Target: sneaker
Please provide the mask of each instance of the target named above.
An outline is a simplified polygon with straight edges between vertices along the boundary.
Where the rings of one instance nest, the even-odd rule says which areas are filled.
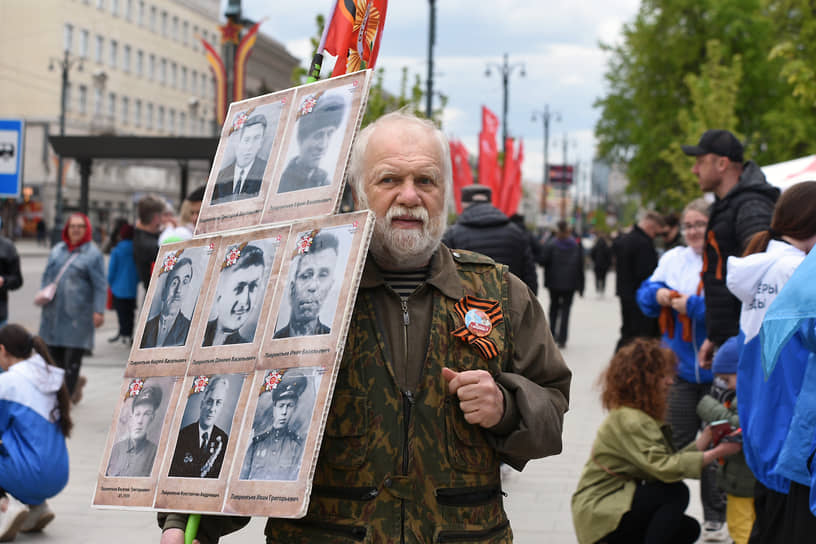
[[[25,505],[10,495],[7,495],[8,502],[6,510],[0,513],[0,542],[8,542],[13,540],[27,516],[28,510]]]
[[[712,520],[708,520],[703,523],[702,533],[702,542],[717,542],[730,543],[731,540],[726,523]]]
[[[25,533],[42,531],[44,527],[54,519],[55,515],[46,502],[36,506],[30,506],[28,514],[21,526],[20,531]]]
[[[107,339],[109,343],[114,343],[118,341],[121,337],[118,333],[116,336]]]

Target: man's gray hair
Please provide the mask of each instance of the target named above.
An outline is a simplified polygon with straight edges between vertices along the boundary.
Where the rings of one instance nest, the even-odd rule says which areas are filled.
[[[356,205],[368,205],[364,190],[365,174],[364,155],[371,135],[379,126],[393,122],[411,123],[430,130],[436,138],[440,147],[443,164],[441,165],[443,178],[442,183],[445,202],[445,213],[447,213],[449,195],[451,195],[452,177],[452,171],[449,142],[443,132],[436,127],[432,121],[417,116],[410,112],[408,107],[383,115],[360,131],[357,136],[351,151],[347,174],[347,181],[353,192]]]

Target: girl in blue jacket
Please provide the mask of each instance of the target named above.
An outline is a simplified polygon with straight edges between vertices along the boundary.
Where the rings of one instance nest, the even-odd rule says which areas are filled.
[[[64,371],[55,366],[42,339],[32,335],[20,325],[10,324],[0,327],[0,365],[6,372],[0,374],[0,491],[0,541],[12,540],[18,531],[31,532],[40,530],[55,517],[45,501],[60,492],[68,482],[69,462],[65,438],[69,435],[72,425],[70,414],[70,397],[64,383]]]

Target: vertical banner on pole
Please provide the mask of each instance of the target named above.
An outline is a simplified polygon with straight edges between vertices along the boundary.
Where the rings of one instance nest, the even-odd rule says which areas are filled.
[[[0,119],[0,197],[7,198],[19,198],[21,193],[22,179],[22,168],[24,123],[23,119]]]

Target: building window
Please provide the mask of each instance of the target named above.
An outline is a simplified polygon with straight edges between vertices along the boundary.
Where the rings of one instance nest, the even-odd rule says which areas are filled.
[[[197,95],[198,79],[198,74],[196,70],[191,70],[190,91],[193,95]]]
[[[157,115],[157,130],[159,131],[163,131],[164,129],[164,121],[165,111],[164,106],[158,106]]]
[[[132,21],[133,11],[133,0],[125,0],[125,19],[128,21]]]
[[[161,34],[164,38],[168,36],[168,15],[166,11],[162,11],[161,14]]]
[[[122,97],[121,102],[121,119],[123,124],[127,124],[129,120],[129,97]]]
[[[153,128],[153,103],[146,103],[146,114],[145,125],[148,130]]]
[[[176,128],[175,124],[176,118],[176,113],[174,109],[170,108],[169,111],[168,130],[171,134],[175,134]]]
[[[83,115],[87,113],[87,86],[83,85],[80,85],[79,88],[78,105],[79,113]]]
[[[201,73],[201,95],[202,97],[206,97],[209,93],[207,82],[207,77],[205,73]]]
[[[187,77],[188,71],[187,67],[182,66],[181,69],[181,80],[180,84],[181,86],[181,90],[186,92],[187,90]]]
[[[94,87],[94,114],[99,116],[102,112],[103,92],[100,87]]]
[[[199,124],[199,134],[203,135],[206,134],[206,122],[205,118],[201,117]]]
[[[86,59],[88,55],[89,41],[89,30],[83,29],[80,33],[79,54],[81,58]]]
[[[167,61],[164,57],[160,60],[159,81],[162,84],[166,84],[167,79]]]
[[[139,0],[138,6],[138,10],[137,21],[139,26],[144,26],[145,22],[145,8],[146,8],[144,0]]]
[[[115,121],[116,111],[116,94],[112,92],[109,93],[108,108],[108,114],[110,118],[111,122]]]
[[[126,44],[123,48],[123,70],[126,72],[130,72],[131,50],[131,46]]]
[[[139,77],[143,75],[143,68],[144,54],[142,50],[138,50],[136,56],[136,73]]]
[[[182,42],[185,46],[189,44],[189,24],[187,21],[183,21],[182,24]]]
[[[155,80],[156,74],[156,59],[154,54],[150,54],[148,64],[148,76],[151,81]]]
[[[192,47],[194,51],[198,51],[199,45],[199,29],[197,25],[194,25],[193,28],[192,43]]]
[[[111,0],[111,12],[113,16],[118,16],[119,14],[119,0]]]
[[[109,63],[112,68],[116,68],[117,66],[118,46],[118,42],[115,40],[111,40],[110,45],[110,56]]]
[[[134,102],[133,124],[138,127],[141,125],[142,103],[140,99],[136,99]]]
[[[68,52],[72,52],[73,32],[73,25],[69,24],[64,24],[64,50]]]
[[[174,16],[172,19],[171,35],[172,39],[176,40],[177,42],[179,39],[179,20],[178,16]]]
[[[181,111],[183,112],[179,112],[179,134],[182,135],[186,135],[186,116],[185,112]]]
[[[150,21],[149,28],[152,32],[156,32],[157,26],[157,9],[155,6],[151,6],[150,11]]]
[[[104,38],[100,35],[96,35],[95,59],[97,63],[103,63],[103,58]]]
[[[177,75],[177,64],[173,61],[170,66],[170,84],[172,88],[176,88],[178,83]]]
[[[99,10],[103,10],[104,8],[104,0],[97,0],[97,7]]]

